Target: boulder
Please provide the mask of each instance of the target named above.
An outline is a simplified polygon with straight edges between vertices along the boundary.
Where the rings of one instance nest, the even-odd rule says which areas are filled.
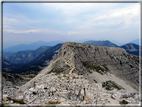
[[[68,98],[68,92],[55,92],[54,95],[58,95],[59,97]]]
[[[116,94],[112,94],[111,97],[113,99],[117,99],[117,95]]]

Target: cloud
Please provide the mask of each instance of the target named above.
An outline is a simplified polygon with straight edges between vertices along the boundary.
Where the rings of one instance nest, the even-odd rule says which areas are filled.
[[[72,35],[77,34],[77,35],[81,33],[73,31],[72,31],[70,31],[69,30],[68,35]]]
[[[115,35],[120,35],[120,37],[123,37],[131,39],[129,31],[132,34],[137,34],[138,31],[139,33],[140,15],[140,5],[137,3],[46,3],[34,4],[30,3],[32,4],[26,4],[22,5],[14,4],[15,5],[10,4],[5,8],[3,17],[4,21],[3,23],[4,25],[4,29],[5,35],[8,34],[12,34],[12,35],[16,34],[15,39],[17,35],[18,36],[21,36],[21,34],[25,35],[31,33],[33,33],[33,35],[53,35],[50,37],[58,38],[59,36],[63,37],[63,40],[76,39],[93,38],[97,39],[102,38],[115,38],[114,34]],[[120,38],[119,40],[120,42],[122,38]],[[112,31],[116,31],[114,32],[112,34]]]
[[[37,30],[22,30],[24,31],[20,30],[15,30],[5,29],[4,32],[13,33],[20,33],[18,34],[23,33],[35,33],[40,31]]]

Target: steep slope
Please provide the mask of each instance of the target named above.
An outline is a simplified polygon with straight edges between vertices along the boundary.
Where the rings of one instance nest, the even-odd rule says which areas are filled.
[[[117,47],[117,45],[107,40],[103,41],[97,41],[92,40],[83,42],[84,44],[88,44],[96,46],[102,46],[113,47]]]
[[[24,63],[28,63],[37,57],[38,55],[52,47],[48,46],[41,46],[41,47],[33,51],[31,50],[24,51],[20,51],[15,53],[9,54],[3,54],[3,58],[10,62],[14,63],[15,64]]]
[[[29,73],[27,72],[36,71],[40,71],[42,69],[57,58],[58,56],[58,52],[61,48],[62,44],[58,44],[45,51],[38,55],[40,56],[37,57],[33,60],[27,64],[24,64],[20,65],[13,69],[10,69],[12,70],[8,72],[10,73],[19,73],[26,72],[27,75]]]
[[[69,73],[70,70],[70,73],[76,73],[80,75],[83,75],[91,81],[93,81],[93,77],[92,79],[88,76],[87,75],[95,71],[102,75],[103,74],[109,73],[113,74],[119,78],[120,78],[125,81],[126,81],[126,83],[130,85],[134,88],[138,90],[139,74],[139,58],[136,56],[128,54],[125,50],[121,48],[111,47],[103,47],[87,45],[83,44],[71,43],[66,43],[62,46],[62,50],[59,54],[59,59],[55,66],[50,72],[61,73],[59,72]]]
[[[3,68],[3,72],[11,72],[11,70],[17,68],[15,67],[20,66],[20,64],[16,65],[18,64],[14,64],[4,59],[3,58],[2,64],[3,62],[2,68],[3,66],[2,70]]]
[[[7,102],[5,97],[3,100],[9,104],[11,100],[17,99],[21,99],[24,103],[29,104],[60,104],[58,103],[65,104],[104,104],[120,104],[124,103],[137,104],[139,103],[138,90],[138,84],[139,79],[138,78],[139,74],[138,70],[139,70],[139,62],[138,56],[131,55],[127,53],[124,49],[116,47],[94,46],[83,44],[69,42],[62,44],[62,50],[58,54],[58,58],[47,66],[42,70],[40,71],[38,75],[25,84],[15,91],[10,92],[10,90],[8,95],[5,90],[3,95],[7,97],[10,101]],[[13,92],[16,94],[11,93]],[[7,90],[7,88],[4,89]]]
[[[133,43],[130,43],[126,44],[120,47],[124,49],[130,54],[138,55],[139,57],[139,45],[137,45]]]
[[[49,69],[42,70],[45,72],[41,74],[47,73],[67,73],[72,74],[70,73],[75,73],[79,75],[84,75],[84,78],[88,79],[90,82],[94,82],[94,81],[102,83],[103,82],[107,80],[103,79],[102,80],[95,76],[96,75],[100,76],[102,79],[104,75],[107,78],[109,78],[108,75],[113,75],[115,80],[117,78],[124,81],[125,83],[130,85],[131,86],[135,89],[138,90],[139,78],[139,58],[136,56],[128,54],[125,50],[121,48],[111,47],[107,47],[101,46],[103,47],[98,46],[94,46],[69,42],[63,44],[62,49],[59,53],[59,55],[57,59],[48,67],[45,67]]]
[[[48,50],[42,53],[35,59],[28,64],[33,65],[34,64],[35,65],[44,66],[49,64],[51,59],[55,59],[54,60],[58,57],[58,52],[60,51],[63,44],[61,43],[58,44],[54,46]]]

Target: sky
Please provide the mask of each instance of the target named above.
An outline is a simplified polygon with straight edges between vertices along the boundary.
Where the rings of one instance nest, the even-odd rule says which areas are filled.
[[[19,44],[27,44],[35,42],[40,40],[45,42],[56,41],[71,41],[92,40],[109,40],[116,43],[124,44],[139,38],[140,36],[140,3],[3,3],[3,44],[4,48]]]

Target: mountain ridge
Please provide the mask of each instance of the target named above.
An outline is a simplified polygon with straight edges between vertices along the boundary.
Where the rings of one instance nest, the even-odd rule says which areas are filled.
[[[138,45],[133,43],[127,43],[127,44],[120,46],[120,48],[124,48],[127,52],[127,53],[135,55],[140,56],[142,55],[139,55],[139,51],[141,47],[141,46]],[[142,50],[141,49],[141,51],[142,51]]]
[[[93,69],[102,74],[103,74],[103,69],[105,73],[107,70],[121,78],[122,78],[134,87],[137,87],[135,86],[136,84],[138,85],[137,81],[138,77],[136,78],[134,76],[138,74],[138,66],[139,60],[137,56],[134,56],[127,53],[125,49],[116,47],[107,47],[103,46],[103,47],[87,45],[83,44],[73,43],[64,43],[62,47],[62,51],[59,52],[59,57],[57,58],[64,57],[62,61],[59,60],[60,64],[61,62],[65,64],[61,65],[59,65],[53,68],[56,68],[51,71],[51,72],[55,72],[55,74],[57,69],[57,72],[62,72],[62,69],[64,72],[65,73],[73,73],[75,72],[80,75],[85,73],[84,71],[89,68],[91,70]],[[131,72],[130,75],[136,79],[134,83],[135,84],[131,84],[130,82],[130,78],[124,76],[124,75],[121,70],[123,70],[123,72],[128,72],[128,73]],[[126,70],[126,68],[130,70],[129,72]],[[130,64],[128,60],[130,60],[131,63]],[[135,71],[135,70],[137,71],[135,75]],[[133,65],[131,64],[132,62],[133,64]],[[117,65],[117,66],[114,65],[118,64]],[[128,65],[130,66],[125,66]],[[62,66],[66,66],[64,67]],[[61,68],[63,67],[63,69]],[[90,72],[89,70],[88,72]],[[118,72],[119,70],[119,74]],[[91,79],[90,81],[92,81]],[[88,57],[85,57],[86,56]],[[69,64],[71,65],[68,65]],[[99,71],[100,70],[102,71]]]
[[[49,104],[53,103],[70,104],[110,104],[122,104],[124,101],[131,104],[138,104],[139,102],[138,90],[139,82],[139,60],[138,56],[132,55],[127,53],[125,49],[117,47],[95,46],[86,44],[67,42],[62,45],[61,49],[57,45],[57,48],[52,50],[52,53],[58,53],[58,57],[53,60],[49,65],[44,67],[34,78],[19,87],[14,88],[10,88],[10,83],[4,81],[3,101],[7,103],[12,103],[16,100],[18,104],[19,99],[23,101],[23,103],[30,104]],[[15,75],[13,76],[9,75],[8,79],[15,76],[21,78],[21,75]],[[43,55],[41,59],[45,57]],[[24,77],[23,79],[28,79]],[[131,100],[129,99],[131,96]],[[5,99],[8,98],[8,100]]]
[[[20,65],[12,69],[11,70],[9,73],[21,73],[29,71],[28,72],[34,71],[38,71],[42,69],[50,63],[57,58],[58,50],[61,48],[62,44],[60,44],[62,43],[58,44],[41,53],[37,56],[39,57],[37,57],[30,62],[29,63]]]
[[[96,46],[102,46],[115,47],[119,47],[117,45],[113,43],[108,40],[100,41],[91,40],[83,42],[84,44],[88,44]]]
[[[21,44],[10,47],[3,49],[4,52],[12,52],[12,53],[20,51],[29,50],[35,50],[39,48],[41,46],[53,46],[59,43],[62,43],[62,41],[56,41],[48,42],[39,41],[29,44]]]
[[[9,54],[3,54],[3,58],[7,60],[7,61],[11,61],[10,62],[15,64],[24,63],[28,63],[34,59],[40,55],[38,54],[40,54],[45,51],[49,49],[50,48],[52,47],[50,46],[42,46],[37,49],[32,51],[33,50],[19,51],[15,53]]]

